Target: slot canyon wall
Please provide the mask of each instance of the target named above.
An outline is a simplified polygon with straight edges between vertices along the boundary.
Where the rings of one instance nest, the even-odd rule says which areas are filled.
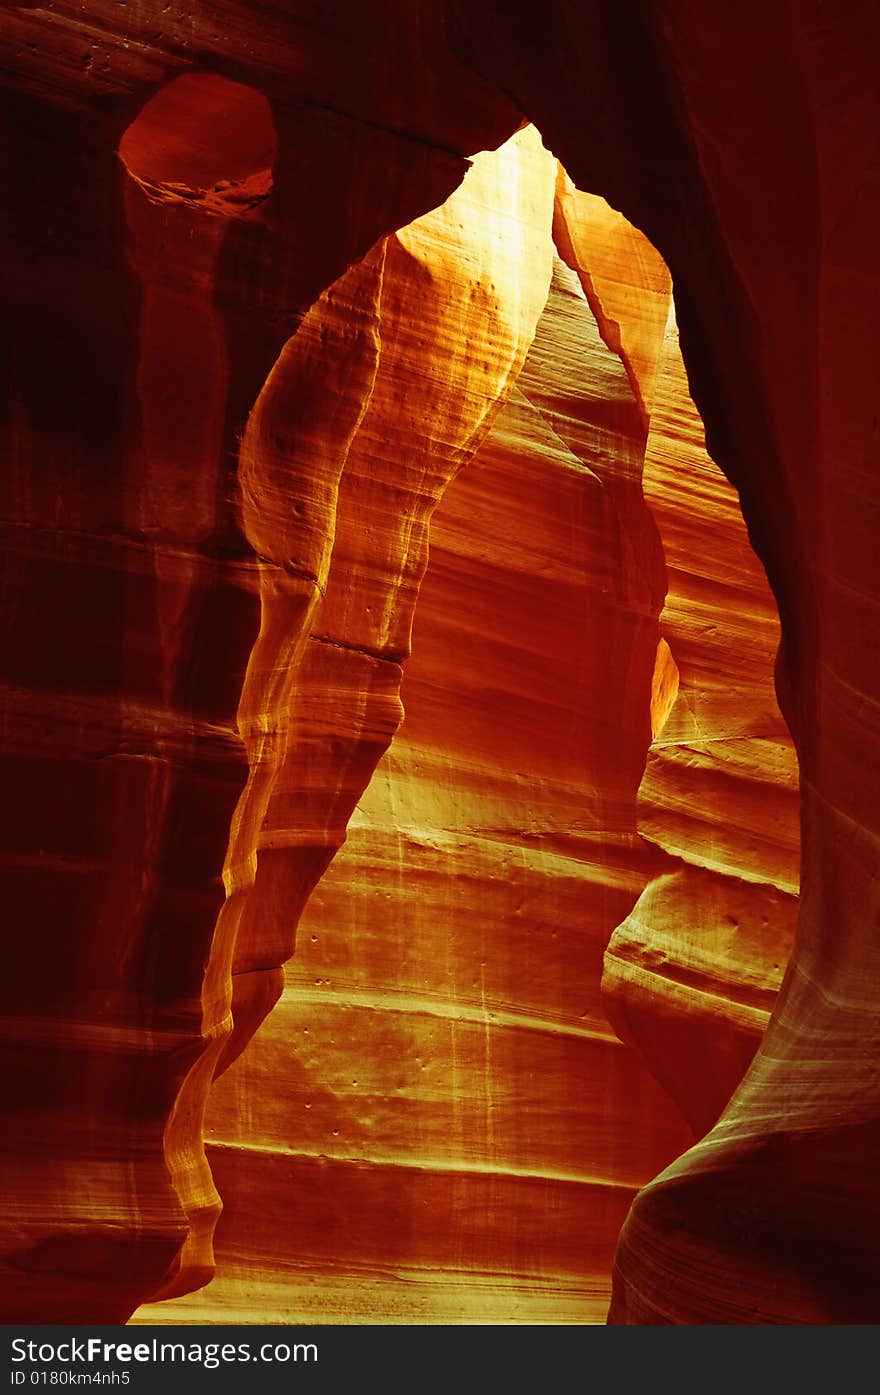
[[[7,972],[5,979],[2,1305],[5,1321],[602,1321],[625,1322],[838,1322],[876,1319],[877,1002],[875,558],[878,94],[869,69],[879,21],[869,5],[845,16],[796,0],[732,14],[684,3],[336,7],[160,6],[12,5],[0,21],[5,116],[4,737]]]
[[[606,347],[580,281],[558,256],[548,299],[514,391],[480,450],[447,490],[431,521],[431,545],[403,687],[406,719],[349,823],[347,845],[318,886],[303,917],[283,999],[243,1056],[211,1091],[207,1154],[225,1206],[217,1234],[218,1277],[192,1297],[140,1310],[138,1321],[245,1321],[256,1303],[265,1318],[337,1321],[603,1321],[616,1236],[637,1186],[690,1140],[682,1118],[703,1099],[688,1079],[678,1111],[652,1084],[661,1056],[646,1050],[647,1068],[610,1033],[600,993],[603,948],[648,878],[667,867],[635,834],[636,797],[647,745],[665,568],[689,519],[688,496],[708,476],[714,538],[726,532],[740,587],[713,611],[728,669],[685,679],[702,702],[751,657],[756,672],[739,678],[747,693],[763,679],[764,727],[781,724],[772,694],[775,623],[750,655],[746,643],[762,611],[775,614],[731,488],[699,448],[700,429],[668,327],[669,277],[653,250],[599,200],[577,196],[560,176],[554,219],[558,238],[574,265],[590,265],[590,294],[605,325],[612,307],[642,347],[639,382],[665,394],[648,432],[646,409],[619,355]],[[779,946],[772,930],[748,925],[734,935],[722,925],[724,954],[712,977],[703,973],[718,1009],[706,1036],[723,1061],[727,1037],[740,1031],[737,975],[754,978],[760,952]],[[638,483],[651,475],[660,431],[677,412],[679,426],[671,448],[682,458],[682,418],[695,440],[679,465],[689,476],[657,538]],[[661,1040],[680,1074],[704,1045],[695,1004],[688,1001]],[[674,912],[710,941],[709,896],[700,882]],[[766,1019],[764,1015],[719,1083],[714,1120],[749,1061]],[[742,801],[770,840],[777,828],[754,797]],[[708,548],[679,546],[695,570],[716,560]],[[694,798],[711,811],[713,789],[700,768]],[[732,607],[750,622],[733,635],[720,616]],[[650,319],[648,329],[614,302],[615,291]],[[716,915],[744,900],[721,884]],[[680,928],[666,923],[664,949],[685,947]],[[728,800],[727,818],[749,838],[748,819]],[[738,877],[746,858],[734,849],[726,865]],[[685,644],[670,622],[668,632],[685,667]],[[797,844],[795,803],[786,830]],[[662,669],[654,680],[662,716]],[[645,1010],[640,984],[632,1005]]]

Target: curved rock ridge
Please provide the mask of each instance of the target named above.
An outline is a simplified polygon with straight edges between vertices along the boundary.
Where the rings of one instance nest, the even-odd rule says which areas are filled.
[[[168,1136],[181,1153],[175,1181],[194,1220],[179,1270],[161,1294],[171,1296],[205,1279],[217,1201],[201,1151],[202,1115],[209,1076],[241,1050],[281,989],[281,965],[293,953],[298,913],[339,846],[355,804],[400,722],[400,661],[407,656],[415,601],[426,560],[428,519],[446,485],[477,448],[514,384],[547,294],[551,265],[550,225],[556,165],[529,128],[497,151],[477,157],[458,191],[440,208],[391,237],[318,299],[268,377],[243,434],[239,474],[244,532],[260,558],[261,627],[245,679],[237,721],[248,755],[249,779],[235,814],[224,876],[228,894],[218,925],[203,991],[205,1051],[177,1101]]]
[[[798,923],[794,952],[767,1031],[743,1083],[709,1138],[640,1196],[622,1235],[613,1319],[640,1322],[823,1322],[877,1317],[876,1251],[880,1217],[869,1182],[877,1150],[876,809],[866,791],[873,787],[878,670],[873,621],[879,586],[870,523],[876,512],[876,241],[877,85],[868,79],[864,55],[877,44],[880,18],[870,6],[846,13],[773,6],[759,17],[742,9],[710,17],[697,6],[594,8],[579,17],[568,4],[557,18],[568,39],[564,76],[541,77],[548,55],[535,56],[536,34],[554,47],[538,6],[520,7],[514,20],[494,4],[461,18],[469,57],[515,96],[579,185],[599,190],[649,235],[673,271],[685,359],[712,453],[738,488],[749,532],[777,596],[783,630],[776,680],[800,766],[802,850]],[[573,78],[598,66],[602,79],[594,84]]]
[[[702,424],[689,395],[672,308],[668,273],[653,246],[602,199],[581,193],[566,178],[557,193],[557,235],[594,306],[605,338],[621,355],[649,423],[642,480],[644,495],[663,544],[667,588],[652,686],[652,743],[637,802],[641,837],[668,855],[625,922],[616,929],[606,953],[602,990],[611,1022],[624,1039],[636,1046],[699,1135],[713,1124],[744,1074],[767,1022],[790,952],[796,912],[799,843],[796,757],[776,700],[773,676],[779,633],[778,615],[765,575],[749,544],[736,493],[706,453]]]
[[[271,113],[277,145],[270,187],[258,201],[192,200],[179,193],[203,178],[203,155],[177,140],[152,172],[142,161],[168,133],[168,105],[138,131],[138,113],[162,76],[138,74],[119,43],[120,84],[83,65],[76,80],[104,98],[66,106],[50,74],[60,51],[12,39],[10,74],[31,54],[27,75],[3,85],[9,191],[2,226],[5,322],[17,330],[4,344],[2,525],[4,537],[3,785],[22,792],[3,822],[5,882],[16,928],[4,988],[4,1110],[10,1144],[0,1163],[4,1194],[18,1199],[1,1224],[0,1301],[8,1321],[120,1321],[179,1266],[181,1240],[195,1230],[184,1284],[205,1280],[217,1200],[200,1159],[200,1110],[220,1036],[227,1031],[229,926],[214,943],[230,825],[249,771],[236,714],[271,571],[243,534],[235,471],[249,412],[287,340],[321,331],[308,306],[388,232],[446,199],[468,167],[457,153],[331,111],[274,100]],[[364,375],[375,355],[374,296],[358,294],[325,325]],[[207,113],[229,115],[230,87],[240,113],[262,108],[258,91],[216,76],[191,88]],[[3,19],[1,45],[22,28],[70,24],[78,54],[87,17],[18,10]],[[290,611],[313,602],[300,576],[279,567],[279,590]],[[225,167],[230,179],[248,175],[253,149],[243,132]],[[329,423],[340,442],[355,421]],[[243,872],[230,867],[231,891]]]
[[[692,1138],[682,1118],[635,1055],[609,1029],[600,996],[603,951],[610,933],[637,898],[651,867],[635,828],[635,799],[650,736],[649,713],[664,578],[662,552],[639,486],[646,439],[644,413],[620,356],[605,345],[578,277],[557,257],[550,295],[512,394],[470,464],[447,489],[431,520],[430,557],[419,594],[413,649],[404,669],[405,722],[350,817],[347,841],[306,905],[280,1002],[249,1047],[212,1089],[207,1116],[207,1153],[225,1206],[217,1234],[218,1273],[211,1285],[185,1299],[141,1308],[135,1321],[393,1321],[602,1321],[609,1301],[611,1258],[620,1225],[637,1187]],[[265,828],[255,888],[261,933],[246,952],[290,956],[294,916],[309,888],[307,873],[341,838],[334,823],[317,849],[299,832],[305,812],[345,807],[346,785],[331,806],[304,779],[328,780],[314,750],[294,760],[292,740]],[[326,669],[314,670],[315,702],[339,702]],[[428,335],[423,359],[443,378],[442,341]],[[401,295],[418,268],[388,263]],[[370,444],[371,478],[381,477],[380,439]],[[265,977],[247,967],[239,941],[244,983]],[[334,755],[352,719],[343,711]]]
[[[779,712],[773,677],[779,634],[778,613],[760,564],[750,548],[736,493],[705,452],[702,427],[689,396],[675,328],[671,322],[660,364],[644,472],[644,493],[663,540],[669,586],[661,624],[667,654],[675,666],[674,690],[661,697],[662,721],[651,748],[639,795],[639,833],[673,858],[608,945],[603,984],[610,1020],[623,1037],[637,1045],[699,1135],[713,1125],[743,1076],[767,1024],[793,944],[799,877],[798,767],[791,739]],[[668,679],[661,659],[655,681],[661,688]]]
[[[646,238],[602,198],[577,189],[560,164],[558,175],[553,234],[560,254],[570,268],[577,273],[606,345],[621,358],[647,430],[654,404],[656,382],[663,355],[663,343],[670,312],[671,278],[663,259]]]
[[[225,876],[228,894],[205,983],[206,1035],[226,1025],[232,967],[234,1038],[200,1062],[191,1093],[203,1102],[208,1061],[220,1069],[244,1046],[280,991],[280,967],[292,954],[299,912],[345,836],[348,819],[400,722],[400,662],[409,652],[411,620],[427,553],[428,520],[445,486],[477,448],[515,381],[547,294],[551,254],[548,228],[556,166],[530,129],[489,155],[478,156],[462,185],[443,207],[394,235],[317,301],[267,380],[243,435],[240,476],[245,535],[268,565],[261,574],[262,628],[251,658],[237,716],[251,772],[235,818]],[[203,1240],[196,1225],[181,1263],[198,1277]],[[188,1139],[189,1157],[201,1142],[201,1124]],[[353,330],[359,314],[369,322],[365,338]]]
[[[783,631],[776,674],[780,701],[797,749],[801,787],[801,878],[795,949],[766,1033],[742,1085],[709,1138],[641,1195],[621,1236],[614,1321],[700,1322],[833,1321],[878,1315],[875,1259],[880,1213],[868,1183],[876,1156],[878,1002],[876,808],[872,801],[878,673],[873,618],[879,589],[871,520],[877,511],[876,433],[878,92],[865,59],[880,38],[876,9],[796,11],[784,4],[710,14],[698,5],[572,5],[565,0],[548,26],[542,5],[456,7],[458,51],[518,101],[579,186],[601,193],[649,236],[672,270],[690,387],[706,425],[709,451],[738,489],[750,536],[777,597]],[[565,62],[556,61],[564,34]]]
[[[712,456],[738,491],[747,526],[780,608],[777,689],[800,769],[801,877],[795,948],[769,1023],[746,1076],[707,1137],[638,1195],[620,1237],[611,1318],[617,1322],[850,1322],[878,1317],[878,1016],[877,608],[878,110],[876,5],[703,7],[692,0],[569,0],[339,4],[317,15],[311,3],[55,1],[6,7],[0,31],[4,136],[3,347],[3,729],[5,904],[3,1193],[17,1199],[3,1223],[1,1282],[6,1320],[118,1321],[173,1268],[189,1222],[168,1172],[168,1156],[202,1239],[187,1256],[187,1284],[206,1275],[213,1196],[197,1168],[187,1189],[209,1068],[226,1027],[235,925],[255,870],[247,845],[260,831],[238,819],[228,868],[229,924],[215,937],[231,823],[249,773],[236,716],[271,574],[300,583],[298,623],[310,624],[326,542],[315,539],[316,577],[285,568],[253,513],[257,553],[243,533],[235,476],[247,420],[282,351],[321,295],[391,234],[446,201],[475,151],[499,145],[528,119],[579,186],[602,196],[657,246],[673,275],[683,355]],[[757,945],[753,898],[790,860],[774,734],[739,720],[713,679],[726,671],[718,655],[692,673],[719,730],[734,728],[730,759],[698,750],[694,725],[662,731],[646,788],[657,841],[668,832],[675,855],[643,852],[655,881],[639,915],[662,925],[657,893],[721,906],[740,862],[743,898],[698,946],[690,933],[676,974],[705,982],[729,970],[729,913]],[[270,186],[252,200],[187,198],[202,188],[181,169],[130,175],[117,152],[147,102],[176,78],[207,74],[267,98],[277,141]],[[643,432],[657,322],[652,311],[629,339],[625,298],[596,317],[621,357]],[[635,664],[655,676],[653,725],[682,720],[674,634]],[[710,1090],[669,1082],[708,1120],[749,1048],[743,1010],[726,1061],[713,1057]],[[755,785],[737,751],[771,775],[776,833],[749,824]],[[374,315],[355,311],[351,337],[331,327],[368,379]],[[256,420],[248,443],[269,504],[278,463]],[[740,987],[740,1009],[766,1006],[774,958]],[[696,852],[690,842],[697,773],[714,793]],[[598,262],[581,287],[596,308],[607,274]],[[252,730],[242,709],[252,756],[264,735],[276,761],[281,736]],[[737,812],[729,827],[715,801],[721,775]],[[647,1041],[654,1027],[628,1007],[628,1030]],[[794,878],[776,908],[781,933]],[[644,586],[654,594],[654,537]],[[578,263],[558,232],[562,261]],[[279,984],[264,973],[266,1003]]]

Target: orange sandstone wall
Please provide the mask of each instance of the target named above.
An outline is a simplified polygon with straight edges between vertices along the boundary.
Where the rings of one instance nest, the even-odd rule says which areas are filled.
[[[161,1293],[183,1292],[209,1261],[213,1187],[205,1165],[200,1179],[192,1170],[210,1071],[237,1054],[280,989],[280,967],[291,954],[299,911],[342,840],[353,809],[400,720],[399,686],[418,588],[426,561],[428,517],[450,479],[478,447],[517,377],[547,293],[552,251],[550,228],[556,165],[531,129],[474,162],[460,189],[438,210],[386,240],[317,301],[273,368],[248,420],[240,452],[243,528],[261,560],[261,627],[244,683],[237,721],[248,753],[249,779],[235,814],[224,876],[229,894],[219,920],[203,994],[209,1047],[179,1099],[171,1127],[182,1121],[187,1201],[195,1218],[180,1272]],[[224,1036],[231,980],[233,1035]]]
[[[405,724],[351,817],[347,844],[307,905],[281,1003],[242,1059],[215,1085],[208,1117],[208,1156],[226,1208],[218,1234],[218,1278],[190,1300],[143,1309],[138,1320],[248,1320],[256,1305],[264,1317],[326,1321],[601,1321],[607,1307],[613,1244],[637,1185],[688,1140],[680,1113],[650,1080],[660,1080],[698,1134],[714,1121],[750,1062],[790,946],[764,911],[783,899],[797,848],[789,745],[771,690],[777,627],[766,581],[749,547],[733,491],[707,457],[678,354],[665,267],[645,240],[601,201],[578,194],[559,176],[554,229],[573,269],[557,260],[549,299],[513,394],[474,460],[449,488],[431,521],[430,563],[419,593],[414,650],[404,673]],[[263,944],[288,914],[295,896],[263,903]],[[696,860],[712,854],[707,819],[730,835],[713,875]],[[686,792],[656,769],[672,753],[688,771]],[[636,810],[654,690],[655,739]],[[611,1021],[641,1053],[644,1067],[608,1031]],[[289,821],[308,794],[301,786],[284,807]],[[669,580],[659,652],[657,618],[664,580]],[[431,364],[441,372],[443,345],[431,343]]]
[[[878,1157],[877,642],[878,91],[871,60],[880,42],[876,6],[726,8],[620,0],[353,5],[254,7],[230,0],[183,6],[62,0],[7,8],[0,22],[4,125],[3,346],[3,721],[5,949],[2,1191],[16,1202],[3,1219],[0,1285],[6,1320],[118,1321],[151,1294],[182,1292],[208,1279],[218,1200],[200,1149],[211,1076],[274,1001],[298,906],[320,874],[400,716],[396,687],[428,512],[514,390],[545,300],[531,274],[496,280],[463,238],[452,298],[400,230],[440,206],[462,182],[468,155],[503,144],[528,119],[579,186],[601,195],[647,233],[672,271],[684,359],[713,457],[733,484],[780,610],[777,685],[800,767],[801,880],[793,954],[767,1029],[741,1085],[705,1137],[637,1195],[617,1246],[613,1322],[846,1322],[877,1319]],[[677,413],[676,361],[659,362],[662,286],[654,265],[634,302],[611,257],[590,262],[558,205],[555,242],[627,379],[601,415],[616,442],[605,492],[626,523],[598,590],[647,623],[625,630],[634,670],[617,718],[633,734],[632,699],[654,671],[655,746],[638,816],[656,848],[641,873],[655,878],[610,948],[606,986],[612,1013],[699,1130],[713,1119],[750,1052],[775,984],[793,913],[792,763],[766,694],[772,626],[759,574],[720,565],[738,548],[731,501],[704,466],[692,417]],[[462,355],[449,379],[419,385],[432,424],[430,469],[412,466],[413,384],[403,380],[393,434],[370,411],[395,397],[379,380],[387,259],[389,295],[417,282],[419,315],[456,321]],[[653,628],[662,597],[654,533],[619,440],[648,430],[654,402],[657,518],[672,572],[663,648]],[[582,465],[593,433],[560,401],[559,376],[528,399]],[[389,552],[373,512],[371,431],[401,458],[403,491],[388,490]],[[612,780],[594,831],[635,838],[637,820]],[[289,925],[263,948],[254,914],[276,874]],[[721,530],[714,565],[694,565],[690,532],[701,514]],[[683,456],[699,507],[679,507],[663,444]],[[346,571],[357,581],[353,604],[385,617],[375,628],[337,590]],[[467,287],[474,289],[480,327],[461,340]],[[648,725],[622,779],[633,801]],[[710,1067],[697,1079],[679,1066],[698,1049]],[[341,396],[323,376],[328,357],[343,367]],[[729,619],[738,606],[757,621],[745,635]],[[742,653],[716,640],[719,613]]]
[[[690,398],[670,299],[668,273],[654,247],[603,200],[577,191],[563,175],[557,186],[555,234],[597,314],[605,339],[617,348],[648,426],[642,482],[646,504],[659,530],[665,562],[666,593],[652,685],[651,713],[653,740],[639,792],[637,822],[642,841],[658,853],[650,882],[625,922],[616,928],[605,957],[603,997],[610,1020],[671,1094],[699,1136],[714,1123],[746,1071],[768,1019],[792,945],[798,880],[797,767],[793,747],[776,702],[773,673],[780,632],[775,604],[760,564],[750,548],[736,493],[706,453],[702,424]]]
[[[256,55],[209,74],[188,53],[193,28],[176,12],[104,6],[6,9],[0,22],[7,189],[2,226],[4,339],[2,420],[3,632],[3,783],[20,795],[3,809],[10,945],[2,993],[6,1139],[0,1170],[3,1194],[16,1202],[2,1218],[0,1292],[7,1321],[122,1321],[147,1295],[202,1283],[211,1271],[210,1236],[220,1205],[201,1154],[202,1112],[213,1067],[231,1029],[231,969],[237,925],[253,875],[253,845],[283,723],[268,714],[301,651],[328,574],[339,475],[370,393],[377,360],[378,254],[329,308],[319,295],[390,231],[444,201],[466,172],[463,144],[416,120],[415,132],[376,120],[369,93],[341,112],[291,86]],[[296,441],[309,466],[279,511],[285,411],[297,415]],[[350,386],[344,409],[322,420],[319,358],[332,349]],[[282,408],[274,413],[271,370],[291,337],[298,343]],[[468,149],[500,141],[518,122],[493,113],[491,100]],[[516,314],[500,339],[495,392],[518,356]],[[227,54],[241,43],[235,24],[221,24]],[[258,497],[250,508],[242,485],[258,479]]]
[[[870,1182],[878,1156],[876,1045],[878,1003],[876,813],[868,796],[876,770],[875,713],[880,679],[872,619],[879,589],[871,520],[876,512],[876,232],[877,86],[868,79],[864,56],[878,43],[876,8],[808,12],[783,5],[718,13],[687,3],[677,6],[562,7],[554,31],[543,27],[541,6],[521,6],[514,21],[495,4],[462,18],[463,39],[477,69],[493,73],[524,107],[578,184],[600,191],[648,233],[673,271],[684,354],[713,455],[737,486],[752,539],[774,588],[783,628],[777,681],[798,754],[801,785],[801,891],[794,954],[767,1030],[741,1089],[707,1138],[640,1195],[622,1234],[612,1315],[617,1322],[828,1322],[877,1316],[876,1250],[880,1216]],[[553,64],[559,33],[565,34],[566,63]]]
[[[776,702],[773,675],[779,636],[778,615],[762,569],[749,545],[736,493],[705,452],[702,426],[688,394],[675,325],[670,323],[661,359],[644,472],[645,497],[663,538],[669,588],[662,616],[655,689],[662,689],[658,726],[639,793],[638,825],[641,836],[671,857],[613,937],[606,956],[603,992],[611,1020],[624,1039],[634,1041],[700,1136],[714,1123],[743,1076],[767,1024],[794,940],[799,872],[798,776],[796,755]]]
[[[138,1320],[306,1319],[320,1321],[602,1321],[609,1301],[611,1260],[619,1229],[636,1189],[691,1139],[682,1117],[637,1058],[610,1031],[600,999],[603,949],[643,885],[649,864],[635,831],[635,798],[649,735],[650,691],[662,590],[662,556],[638,487],[646,432],[624,365],[604,344],[578,280],[558,259],[548,301],[515,389],[478,453],[447,491],[432,518],[429,566],[421,587],[403,689],[405,723],[353,813],[347,842],[306,907],[281,1001],[247,1051],[213,1088],[207,1121],[208,1157],[225,1206],[217,1237],[218,1278],[191,1298],[142,1310]],[[445,377],[444,346],[433,337],[424,349],[434,375]],[[264,909],[264,935],[273,910],[283,924],[290,902],[280,899]],[[289,830],[304,793],[296,788],[285,808]]]

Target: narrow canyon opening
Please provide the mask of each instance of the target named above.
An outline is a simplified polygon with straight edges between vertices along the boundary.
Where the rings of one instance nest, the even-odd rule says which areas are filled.
[[[209,1096],[207,1154],[224,1209],[216,1237],[217,1277],[199,1292],[142,1308],[134,1321],[278,1321],[604,1321],[618,1233],[636,1191],[714,1123],[745,1071],[766,1023],[790,949],[797,895],[797,767],[772,686],[779,617],[732,487],[709,458],[681,360],[668,271],[649,242],[601,199],[578,192],[529,130],[498,152],[484,154],[453,199],[372,251],[318,300],[276,364],[248,421],[241,458],[245,529],[269,568],[258,662],[238,716],[262,731],[238,820],[257,873],[239,908],[232,958],[237,1039]],[[355,409],[340,419],[337,325],[361,322],[355,337]],[[525,298],[530,327],[504,375],[492,359]],[[335,484],[317,473],[324,419],[337,421]]]
[[[4,172],[0,456],[4,904],[9,925],[3,1007],[0,1289],[7,1323],[189,1320],[192,1315],[600,1321],[629,1324],[843,1324],[877,1319],[880,1240],[880,912],[878,770],[878,157],[878,6],[674,6],[611,0],[221,6],[65,1],[4,6],[0,32]]]

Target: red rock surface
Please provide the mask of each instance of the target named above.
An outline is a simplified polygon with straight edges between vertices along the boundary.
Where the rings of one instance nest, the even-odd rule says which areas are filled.
[[[667,589],[652,683],[652,744],[639,794],[637,823],[642,840],[671,857],[657,860],[655,875],[626,921],[616,929],[606,954],[603,984],[606,1012],[622,1038],[635,1044],[699,1135],[713,1124],[744,1074],[767,1022],[791,947],[798,880],[797,767],[789,736],[777,707],[772,673],[779,636],[777,612],[762,569],[750,548],[735,492],[706,453],[702,425],[689,395],[671,306],[668,272],[651,244],[601,199],[578,192],[565,179],[558,188],[556,235],[593,304],[605,338],[617,347],[648,425],[642,487],[663,545]]]
[[[474,459],[448,489],[431,522],[430,563],[421,587],[403,689],[406,721],[350,820],[347,845],[322,880],[304,914],[281,1002],[242,1058],[213,1088],[207,1121],[208,1155],[226,1209],[217,1235],[218,1279],[190,1299],[142,1310],[138,1320],[245,1320],[392,1321],[600,1321],[606,1314],[615,1239],[635,1190],[691,1138],[683,1120],[638,1060],[614,1038],[599,1000],[603,949],[644,883],[646,861],[635,833],[635,797],[649,734],[650,694],[663,563],[638,486],[646,435],[624,364],[603,342],[578,280],[558,259],[549,299],[513,393]],[[302,763],[288,762],[274,840],[290,845],[308,792]],[[261,920],[264,930],[297,896],[278,894],[284,867],[273,873]],[[456,354],[431,337],[432,372],[455,382]],[[542,207],[545,237],[551,228],[550,203]],[[462,200],[479,164],[448,208]],[[261,895],[262,853],[253,895]],[[371,456],[374,479],[385,455]],[[391,347],[395,326],[382,317]]]
[[[404,657],[426,526],[443,485],[481,444],[473,475],[521,460],[523,402],[547,424],[540,457],[560,482],[567,451],[601,481],[594,529],[604,548],[571,557],[583,513],[549,529],[542,585],[571,566],[602,599],[583,620],[590,645],[562,647],[530,569],[496,534],[485,560],[522,634],[497,679],[477,648],[474,670],[501,703],[492,720],[493,777],[476,760],[473,704],[440,720],[431,681],[390,783],[417,826],[468,840],[495,790],[499,843],[565,830],[541,893],[561,913],[588,856],[621,872],[607,909],[622,921],[606,960],[612,1016],[705,1138],[637,1195],[618,1244],[611,1319],[616,1322],[850,1322],[877,1319],[877,13],[872,5],[712,9],[681,3],[9,6],[0,21],[4,146],[4,1194],[16,1198],[1,1235],[3,1315],[8,1319],[120,1320],[151,1294],[186,1291],[210,1275],[217,1196],[200,1152],[210,1076],[242,1044],[279,989],[297,915],[399,720],[396,665]],[[750,539],[768,576],[781,617],[777,683],[800,771],[801,868],[797,934],[789,971],[751,1067],[726,1107],[725,1096],[745,1066],[781,968],[794,908],[793,763],[769,699],[772,610],[758,570],[747,561],[731,495],[706,463],[671,344],[660,360],[663,274],[615,277],[614,238],[635,241],[614,215],[594,213],[603,253],[585,257],[563,179],[555,298],[541,323],[560,325],[580,286],[610,352],[575,390],[562,370],[541,378],[539,335],[521,374],[545,299],[526,245],[493,280],[511,245],[478,218],[480,253],[453,223],[454,256],[406,242],[461,183],[468,155],[502,144],[529,120],[578,186],[603,196],[658,247],[674,278],[682,352],[712,455],[739,494]],[[481,1128],[454,1121],[438,1106],[441,1139],[497,1163],[637,1184],[685,1137],[634,1054],[607,1042],[607,1069],[622,1087],[596,1111],[587,1161],[579,1083],[556,1059],[558,1127],[534,1158],[526,1124],[492,1132],[488,1045],[502,1052],[497,1080],[527,1094],[528,1066],[503,1055],[506,1025],[486,1020],[512,988],[498,975],[475,997],[473,972],[437,973],[437,997],[476,1016],[468,1052],[484,1080],[461,1086]],[[524,1217],[506,1255],[496,1228],[486,1301],[525,1275],[522,1311],[569,1314],[599,1293],[614,1226],[580,1211],[584,1244],[536,1255]],[[586,690],[567,680],[542,709],[553,714],[541,741],[525,714],[536,700],[535,655],[569,662],[596,643],[608,678],[602,710],[574,735]],[[448,1294],[493,1248],[465,1223],[422,1238]],[[256,1151],[237,1129],[236,1084],[251,1068],[260,1079],[259,1039],[216,1090],[216,1154]],[[352,836],[350,877],[410,827],[383,813],[375,786]],[[329,872],[310,914],[333,911],[334,875],[360,945],[379,932],[374,883],[349,898],[344,863]],[[449,375],[416,382],[420,328],[447,316]],[[635,1097],[658,1155],[627,1151],[621,1100]],[[399,1140],[403,1114],[351,1110],[359,1148],[371,1127]],[[383,296],[398,324],[400,368],[383,387]],[[449,610],[444,606],[423,662],[447,673]],[[560,1012],[540,974],[517,983],[539,1017]],[[248,1255],[276,1295],[281,1257],[268,1240]],[[388,992],[368,961],[346,980],[350,993]],[[652,691],[657,737],[635,814]],[[318,924],[315,978],[341,974]],[[508,227],[540,227],[538,195],[520,204]],[[669,563],[670,592],[658,650],[657,616],[664,591],[658,531]],[[479,613],[460,579],[458,634]],[[586,915],[592,955],[615,926]],[[230,1303],[241,1244],[230,1216]],[[408,1084],[369,1077],[378,1102]],[[324,1114],[302,1152],[325,1152]],[[637,825],[662,852],[635,857]],[[526,727],[529,795],[511,777],[521,766]],[[352,1256],[315,1255],[336,1278]],[[274,1148],[277,1116],[252,1122]],[[303,985],[296,960],[280,1014]],[[516,204],[528,181],[501,181]]]
[[[672,855],[661,876],[647,888],[628,920],[616,930],[606,956],[603,989],[611,1022],[626,1040],[633,1040],[700,1136],[714,1123],[742,1078],[763,1033],[791,951],[797,907],[799,841],[797,761],[774,695],[773,670],[779,636],[778,615],[762,569],[749,547],[735,492],[705,452],[702,427],[689,396],[673,323],[661,359],[643,477],[645,496],[663,540],[668,584],[655,682],[659,712],[639,798],[638,828],[643,838]]]

